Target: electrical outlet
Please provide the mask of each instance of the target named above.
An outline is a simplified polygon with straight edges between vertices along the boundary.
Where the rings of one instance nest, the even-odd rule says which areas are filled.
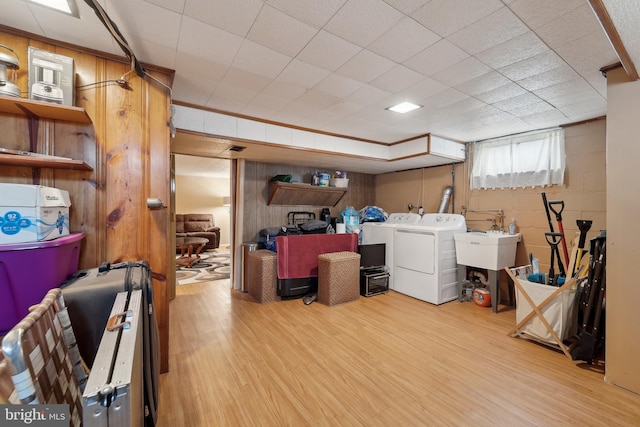
[[[418,213],[419,215],[423,215],[424,214],[424,210],[422,206],[419,206],[418,209]]]

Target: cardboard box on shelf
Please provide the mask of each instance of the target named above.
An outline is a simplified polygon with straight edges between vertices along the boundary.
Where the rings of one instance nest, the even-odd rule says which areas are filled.
[[[0,183],[0,193],[2,197],[0,201],[0,244],[44,241],[58,238],[69,234],[69,215],[70,199],[67,191],[45,186],[35,185]]]
[[[73,58],[54,53],[33,47],[28,47],[28,61],[29,65],[28,78],[28,97],[31,99],[50,102],[65,105],[74,106],[74,95],[74,62]]]

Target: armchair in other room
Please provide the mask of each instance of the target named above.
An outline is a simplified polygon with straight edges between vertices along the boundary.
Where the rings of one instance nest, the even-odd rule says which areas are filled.
[[[218,248],[220,243],[220,228],[215,225],[213,214],[176,214],[176,237],[199,237],[206,238],[210,241],[205,246],[204,250]]]

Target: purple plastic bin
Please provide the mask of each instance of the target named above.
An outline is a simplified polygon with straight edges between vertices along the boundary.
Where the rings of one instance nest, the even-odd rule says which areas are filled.
[[[74,233],[49,241],[9,244],[0,244],[0,336],[7,332],[28,314],[30,306],[40,303],[50,289],[60,286],[68,276],[77,272],[81,241],[85,233]]]

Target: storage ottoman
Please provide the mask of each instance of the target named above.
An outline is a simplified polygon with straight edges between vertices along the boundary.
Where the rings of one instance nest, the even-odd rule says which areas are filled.
[[[276,301],[281,299],[277,295],[277,254],[269,250],[260,249],[255,251],[247,253],[247,270],[246,285],[249,293],[258,303],[268,303]]]
[[[318,302],[330,306],[356,300],[360,297],[360,254],[353,252],[343,252],[338,252],[322,254],[318,256]]]

